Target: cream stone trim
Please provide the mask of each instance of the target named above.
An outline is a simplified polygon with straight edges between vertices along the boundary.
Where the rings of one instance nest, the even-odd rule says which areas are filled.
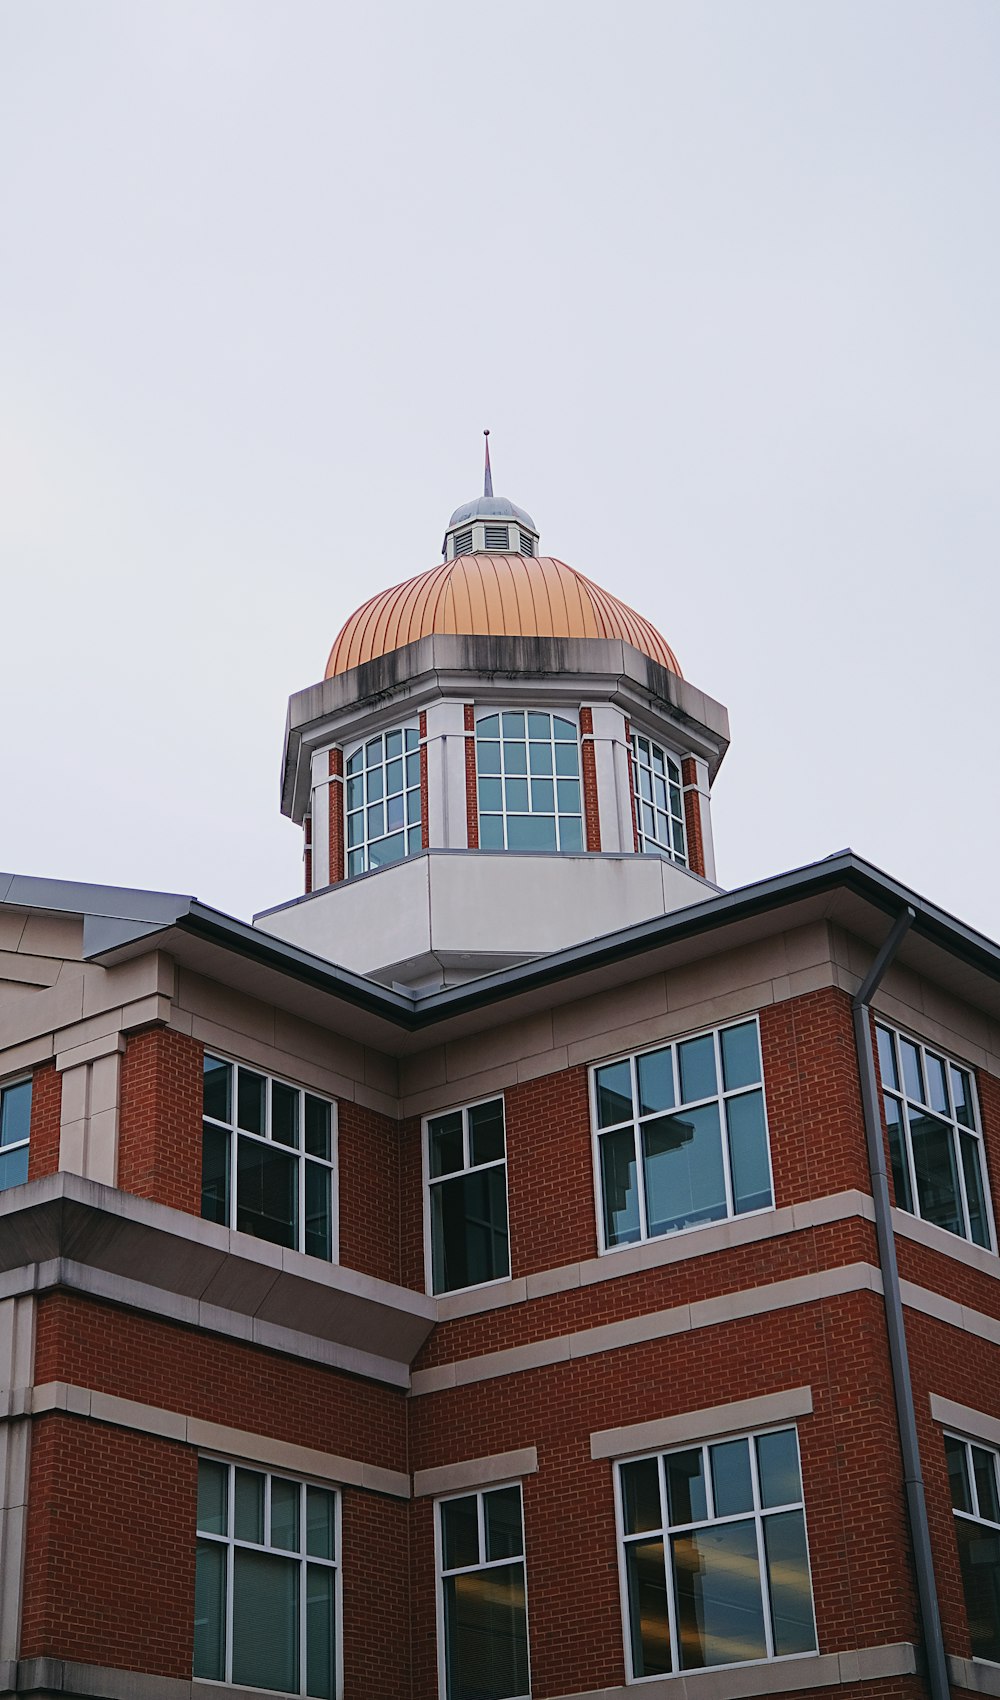
[[[905,1642],[852,1650],[838,1654],[813,1654],[668,1676],[631,1685],[563,1694],[557,1700],[637,1700],[640,1695],[646,1700],[748,1700],[752,1697],[814,1688],[829,1687],[915,1673],[917,1667],[916,1650],[912,1643]],[[981,1691],[998,1694],[1000,1688]]]
[[[535,1446],[414,1472],[413,1481],[413,1497],[437,1496],[466,1489],[474,1489],[536,1473],[538,1468],[537,1451]]]
[[[126,1035],[122,1030],[116,1030],[74,1047],[62,1050],[57,1050],[55,1058],[56,1068],[61,1072],[98,1059],[117,1054],[123,1054],[126,1048]]]
[[[200,1419],[58,1381],[37,1385],[31,1391],[32,1416],[58,1411],[133,1430],[208,1451],[225,1453],[272,1469],[285,1470],[335,1484],[356,1486],[404,1499],[410,1498],[410,1482],[407,1474]]]
[[[621,1457],[630,1453],[665,1448],[691,1441],[710,1440],[726,1434],[770,1425],[810,1414],[813,1408],[812,1390],[809,1385],[680,1414],[674,1416],[592,1433],[590,1439],[591,1458],[595,1460]]]
[[[681,1306],[628,1318],[620,1321],[414,1372],[411,1378],[411,1394],[418,1396],[643,1343],[719,1324],[862,1290],[882,1293],[881,1273],[867,1262],[843,1265]]]
[[[910,1309],[996,1345],[1000,1345],[1000,1321],[990,1315],[962,1305],[938,1293],[904,1280],[900,1282],[902,1302]]]
[[[948,1654],[947,1659],[950,1677],[956,1686],[973,1692],[991,1696],[1000,1696],[1000,1665],[976,1659],[969,1659]]]
[[[1000,1448],[1000,1420],[931,1392],[929,1402],[933,1419],[947,1427]]]
[[[894,1232],[901,1237],[911,1240],[995,1279],[1000,1279],[1000,1259],[996,1252],[977,1246],[946,1230],[904,1211],[894,1208],[891,1213]]]

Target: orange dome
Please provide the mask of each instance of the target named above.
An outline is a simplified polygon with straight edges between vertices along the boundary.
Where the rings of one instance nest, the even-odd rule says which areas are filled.
[[[325,677],[332,677],[426,636],[436,634],[621,639],[680,677],[677,659],[657,629],[627,605],[557,558],[478,553],[458,556],[374,596],[349,617],[332,646]]]

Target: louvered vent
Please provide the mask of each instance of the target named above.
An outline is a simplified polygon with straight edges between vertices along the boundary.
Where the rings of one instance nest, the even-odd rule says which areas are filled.
[[[469,529],[456,533],[454,539],[454,555],[458,556],[473,552],[473,537],[472,528]]]
[[[509,547],[509,528],[504,525],[485,525],[485,545],[487,549],[496,549],[506,552]]]
[[[519,532],[520,542],[520,553],[524,556],[534,556],[534,539],[522,530]]]

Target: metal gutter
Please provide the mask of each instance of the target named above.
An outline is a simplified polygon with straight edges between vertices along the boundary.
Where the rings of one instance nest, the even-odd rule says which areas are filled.
[[[904,1470],[904,1486],[912,1543],[931,1700],[949,1700],[950,1688],[942,1629],[916,1423],[915,1408],[889,1194],[886,1154],[880,1110],[871,1025],[871,1000],[917,916],[912,904],[902,908],[852,1003],[879,1259],[882,1277],[892,1379]]]

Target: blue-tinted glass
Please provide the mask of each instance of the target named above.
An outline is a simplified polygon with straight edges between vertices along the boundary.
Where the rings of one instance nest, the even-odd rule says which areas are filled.
[[[534,776],[551,776],[553,769],[552,746],[548,743],[531,743],[529,747],[529,771]]]
[[[312,1162],[306,1162],[304,1180],[305,1200],[305,1217],[303,1250],[308,1255],[328,1260],[332,1259],[332,1174],[330,1169]]]
[[[630,1640],[634,1675],[638,1678],[671,1673],[672,1667],[663,1541],[631,1542],[625,1547]]]
[[[410,787],[418,787],[420,782],[420,758],[419,751],[413,751],[406,755],[406,784]]]
[[[477,748],[477,759],[478,773],[486,775],[499,775],[501,770],[500,753],[500,741],[479,741]]]
[[[361,812],[349,814],[347,824],[347,839],[349,848],[359,845],[363,842],[364,834],[364,818]]]
[[[553,716],[554,737],[558,741],[570,741],[575,743],[577,738],[577,729],[574,723],[558,716]]]
[[[580,790],[579,781],[574,779],[559,779],[557,783],[557,795],[559,811],[563,813],[580,813]]]
[[[922,1103],[926,1102],[918,1049],[913,1043],[900,1036],[899,1045],[904,1085],[907,1096]]]
[[[332,1493],[324,1489],[308,1486],[306,1490],[306,1551],[311,1557],[332,1559],[335,1555],[335,1524],[334,1519],[335,1499]]]
[[[524,713],[520,712],[505,712],[502,716],[503,734],[504,738],[523,739],[525,735]]]
[[[600,1142],[601,1184],[605,1237],[605,1242],[608,1247],[634,1242],[640,1238],[641,1230],[635,1156],[634,1136],[631,1127],[603,1135]]]
[[[389,798],[386,805],[386,830],[391,833],[401,828],[405,824],[404,815],[404,795],[400,793]]]
[[[418,748],[420,741],[420,733],[418,727],[407,727],[405,730],[405,747],[407,751]]]
[[[761,1077],[759,1050],[756,1023],[748,1022],[734,1027],[723,1029],[720,1034],[724,1083],[726,1089],[730,1090],[758,1083]]]
[[[964,1236],[959,1187],[955,1158],[955,1139],[948,1125],[927,1114],[910,1108],[908,1115],[919,1211],[923,1218],[950,1232]]]
[[[226,1466],[212,1460],[200,1459],[198,1466],[197,1505],[197,1527],[199,1532],[207,1534],[225,1534],[227,1530],[227,1510],[228,1470]]]
[[[681,1101],[687,1103],[712,1096],[717,1092],[714,1039],[711,1034],[683,1042],[678,1047]]]
[[[334,1700],[336,1668],[334,1598],[335,1571],[329,1567],[310,1564],[307,1568],[306,1591],[306,1694],[314,1700]]]
[[[717,1102],[644,1123],[642,1129],[648,1227],[651,1236],[722,1218],[728,1214]]]
[[[658,1459],[650,1458],[621,1465],[620,1473],[623,1521],[626,1534],[644,1533],[661,1528],[661,1510]]]
[[[348,777],[346,791],[346,805],[349,810],[358,810],[364,805],[364,798],[363,780],[362,776]]]
[[[463,1568],[480,1562],[477,1495],[469,1495],[461,1498],[445,1501],[441,1506],[443,1565],[445,1570]]]
[[[0,1145],[6,1146],[30,1138],[31,1080],[7,1087],[0,1095]]]
[[[461,1111],[455,1111],[434,1119],[428,1123],[430,1173],[432,1178],[461,1170],[464,1164],[463,1127]]]
[[[385,741],[385,753],[387,759],[400,756],[403,748],[403,735],[400,729],[386,734]]]
[[[420,824],[422,819],[422,813],[421,798],[419,789],[411,789],[406,794],[407,820],[408,825]]]
[[[672,1548],[680,1650],[683,1669],[691,1669],[765,1658],[766,1650],[762,1594],[754,1520],[707,1527],[673,1539]]]
[[[384,777],[382,768],[378,767],[369,771],[367,775],[367,799],[370,804],[382,800],[384,793]]]
[[[637,1057],[639,1113],[644,1114],[666,1111],[674,1107],[674,1097],[672,1055],[671,1048],[666,1048]]]
[[[710,1462],[713,1486],[715,1516],[719,1518],[753,1510],[753,1489],[748,1440],[742,1439],[710,1446]]]
[[[527,775],[527,760],[526,747],[523,743],[505,742],[503,752],[504,770],[506,774],[515,775]]]
[[[481,815],[479,823],[479,834],[480,848],[486,850],[500,850],[504,849],[503,826],[502,816],[498,815]]]
[[[350,851],[348,858],[348,875],[351,877],[365,872],[364,855],[364,851],[360,849]]]
[[[950,1115],[944,1065],[943,1061],[932,1053],[925,1053],[928,1101],[932,1109],[945,1116]]]
[[[954,1065],[950,1065],[950,1076],[956,1119],[965,1126],[970,1128],[974,1126],[974,1118],[972,1110],[972,1096],[969,1074]]]
[[[365,748],[365,763],[368,768],[381,762],[383,754],[383,739],[379,737],[368,742]]]
[[[331,1108],[330,1104],[307,1093],[305,1097],[305,1151],[313,1156],[329,1159],[331,1155]]]
[[[405,835],[401,832],[396,832],[369,846],[369,866],[374,869],[391,864],[403,858],[406,854]]]
[[[422,848],[422,838],[420,824],[409,828],[406,835],[407,845],[407,854],[413,854]]]
[[[531,809],[536,812],[555,812],[555,800],[554,785],[551,779],[540,778],[531,780]]]
[[[195,1586],[193,1675],[218,1682],[224,1680],[226,1547],[218,1543],[199,1541],[197,1545]]]
[[[0,1151],[0,1192],[25,1183],[28,1177],[29,1149],[28,1145],[21,1145],[12,1149]]]
[[[500,778],[480,778],[478,782],[478,793],[479,809],[487,811],[499,812],[502,808],[502,784]]]
[[[888,1030],[877,1026],[876,1031],[879,1066],[883,1085],[898,1090],[899,1083],[893,1038]]]
[[[299,1561],[274,1554],[237,1548],[234,1554],[232,1679],[234,1685],[278,1690],[288,1693],[299,1691],[299,1592],[300,1568]]]
[[[514,850],[556,851],[556,828],[554,816],[509,815],[507,825],[508,848]]]
[[[296,1552],[300,1550],[299,1514],[300,1510],[300,1483],[276,1476],[271,1476],[270,1528],[270,1544],[282,1550]]]
[[[527,729],[528,737],[533,739],[550,740],[552,731],[551,718],[547,713],[529,712],[527,716]]]
[[[769,1208],[772,1202],[763,1099],[761,1091],[750,1091],[727,1100],[726,1111],[734,1208],[737,1213]]]
[[[979,1144],[972,1135],[962,1131],[959,1137],[969,1215],[970,1237],[973,1242],[988,1249],[990,1241],[983,1186]]]
[[[229,1162],[232,1135],[226,1130],[209,1123],[204,1123],[202,1149],[202,1194],[201,1213],[203,1218],[221,1224],[228,1223],[230,1187]]]
[[[648,802],[652,802],[652,777],[648,768],[640,767],[639,772],[639,792],[640,798]]]
[[[555,748],[555,770],[557,775],[568,777],[579,777],[579,768],[578,749],[575,741],[571,743],[557,744]]]
[[[562,816],[559,823],[559,838],[560,850],[565,853],[572,854],[582,852],[584,847],[583,839],[582,823],[580,817]]]
[[[264,1544],[264,1476],[258,1472],[241,1469],[234,1471],[234,1532],[237,1540]]]
[[[767,1507],[798,1502],[802,1498],[796,1433],[793,1428],[758,1436],[756,1442],[759,1484],[762,1506]]]
[[[369,839],[376,839],[382,836],[385,830],[385,824],[384,807],[380,802],[368,808],[366,818],[366,828]]]
[[[515,1486],[485,1492],[483,1496],[484,1526],[487,1562],[518,1556],[523,1552],[521,1501],[520,1489]]]
[[[631,1118],[632,1114],[632,1089],[630,1063],[626,1059],[596,1069],[595,1076],[598,1120],[599,1127],[611,1126]]]
[[[816,1641],[803,1513],[793,1510],[764,1520],[764,1537],[775,1654],[779,1657],[813,1651]]]
[[[481,717],[477,723],[477,735],[483,738],[491,738],[495,739],[499,737],[499,718],[497,714]]]
[[[389,762],[386,771],[386,795],[393,795],[404,788],[404,766],[402,758]]]
[[[707,1496],[701,1447],[667,1455],[664,1459],[670,1524],[674,1527],[704,1520],[707,1516]]]
[[[206,1054],[204,1058],[203,1081],[203,1114],[219,1121],[231,1123],[231,1087],[232,1065],[217,1058]]]
[[[506,806],[509,813],[517,811],[523,813],[528,810],[528,783],[526,779],[516,778],[507,778],[504,783],[505,787]]]
[[[349,775],[362,772],[363,766],[363,751],[359,749],[351,755],[346,764],[346,771]]]

